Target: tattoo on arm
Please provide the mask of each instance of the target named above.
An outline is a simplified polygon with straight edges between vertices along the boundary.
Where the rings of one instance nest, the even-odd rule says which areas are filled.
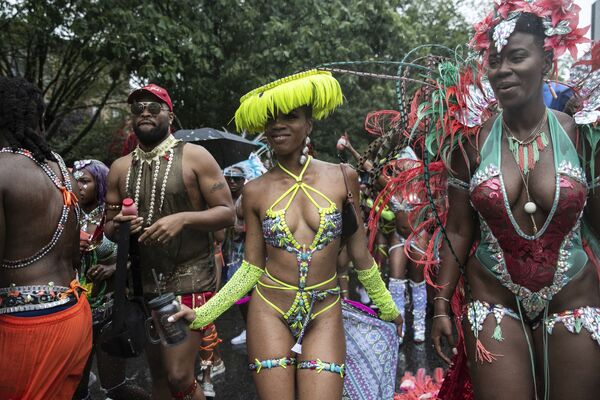
[[[215,183],[211,188],[210,192],[213,193],[224,188],[226,185],[226,184],[222,182],[217,182],[219,183]]]

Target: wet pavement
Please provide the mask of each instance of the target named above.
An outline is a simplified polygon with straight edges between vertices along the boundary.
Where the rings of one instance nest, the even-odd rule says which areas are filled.
[[[234,306],[219,318],[216,323],[219,335],[223,342],[220,346],[220,351],[226,366],[226,372],[214,378],[214,386],[217,395],[215,399],[238,400],[251,400],[258,399],[250,372],[247,368],[246,345],[232,346],[230,340],[241,332],[244,328],[244,323],[238,308]],[[443,361],[438,358],[429,339],[430,318],[427,323],[427,342],[416,345],[412,340],[412,332],[410,328],[412,322],[410,312],[407,312],[408,327],[405,342],[400,348],[397,371],[397,389],[406,370],[415,373],[418,368],[425,368],[429,375],[435,368],[444,366]],[[127,369],[129,377],[142,387],[147,388],[151,387],[150,377],[145,357],[143,356],[136,359],[129,360]],[[92,399],[96,400],[106,399],[97,382],[92,385]]]

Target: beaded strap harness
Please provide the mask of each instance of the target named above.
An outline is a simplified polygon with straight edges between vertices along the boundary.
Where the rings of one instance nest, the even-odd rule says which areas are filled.
[[[68,218],[70,207],[73,205],[76,215],[78,221],[80,217],[80,209],[77,203],[77,199],[74,193],[69,177],[69,173],[65,164],[61,157],[57,153],[52,152],[58,163],[62,178],[59,178],[47,163],[43,163],[35,159],[29,150],[18,148],[1,148],[0,153],[8,153],[21,155],[30,159],[38,165],[52,181],[56,187],[60,190],[63,196],[63,203],[62,212],[56,229],[50,241],[37,252],[33,255],[19,260],[2,260],[1,267],[13,269],[22,268],[30,265],[36,262],[45,256],[55,247],[65,228]]]

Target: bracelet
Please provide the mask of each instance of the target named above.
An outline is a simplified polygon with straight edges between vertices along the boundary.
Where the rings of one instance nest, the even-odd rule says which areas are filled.
[[[436,296],[438,297],[434,297],[433,300],[434,301],[438,300],[442,300],[446,302],[450,303],[450,300],[446,298],[441,296]]]
[[[439,314],[437,315],[433,315],[432,319],[433,317],[433,319],[437,318],[446,317],[450,319],[452,318],[447,314]]]
[[[122,205],[120,204],[109,203],[105,203],[105,208],[108,210],[115,211],[119,211],[122,209]]]

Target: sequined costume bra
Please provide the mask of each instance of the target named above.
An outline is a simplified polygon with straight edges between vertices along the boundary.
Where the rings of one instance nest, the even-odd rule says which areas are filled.
[[[481,150],[481,162],[471,179],[470,186],[471,203],[479,215],[481,235],[475,254],[482,265],[519,299],[529,318],[536,318],[554,296],[586,265],[588,258],[582,247],[580,223],[587,196],[587,185],[584,172],[581,167],[576,149],[553,113],[549,110],[548,118],[555,170],[555,192],[552,207],[541,229],[532,236],[523,232],[514,217],[509,203],[501,169],[502,115],[498,116]]]
[[[290,330],[300,343],[306,325],[319,314],[332,307],[339,299],[339,288],[320,290],[318,288],[336,280],[336,275],[325,281],[311,286],[306,286],[307,278],[313,254],[341,236],[342,226],[341,214],[338,210],[335,203],[318,190],[302,182],[303,176],[313,158],[309,157],[298,177],[280,165],[279,166],[282,170],[294,179],[295,183],[274,202],[266,212],[266,216],[262,222],[263,233],[266,244],[275,248],[283,249],[295,255],[299,272],[298,286],[291,285],[276,278],[265,268],[265,274],[278,285],[271,285],[259,281],[259,285],[273,289],[297,291],[294,300],[289,309],[285,312],[266,298],[257,287],[257,293],[271,306],[281,313]],[[319,227],[310,245],[300,244],[293,235],[286,222],[286,212],[293,201],[301,191],[316,208],[320,216]],[[338,295],[336,301],[317,313],[312,313],[314,303],[334,294]],[[312,195],[316,194],[329,203],[327,207],[320,206]],[[282,209],[274,210],[274,208],[289,196],[289,198]]]

